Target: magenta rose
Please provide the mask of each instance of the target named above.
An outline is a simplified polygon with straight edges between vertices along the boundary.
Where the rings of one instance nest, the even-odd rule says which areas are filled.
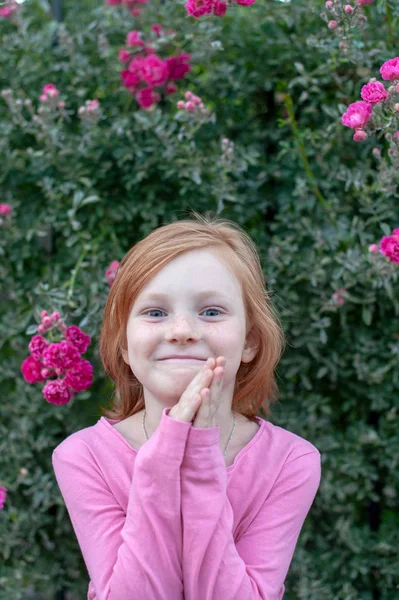
[[[193,17],[198,18],[207,14],[212,14],[217,0],[189,0],[185,6],[187,12]]]
[[[214,15],[220,17],[226,16],[225,15],[227,10],[227,6],[226,2],[221,1],[217,0],[217,1],[214,8]]]
[[[43,361],[45,366],[49,367],[58,368],[62,370],[71,368],[74,364],[80,360],[80,353],[75,347],[66,341],[61,341],[63,342],[50,344],[43,352]]]
[[[42,382],[46,379],[42,376],[41,371],[43,367],[42,363],[36,360],[32,356],[28,356],[22,363],[21,368],[21,372],[25,380],[26,381],[31,384],[38,382]]]
[[[31,340],[28,347],[31,355],[36,361],[40,361],[43,356],[43,351],[47,348],[49,344],[46,339],[39,335],[34,335]]]
[[[144,46],[144,44],[140,36],[140,32],[136,30],[131,30],[127,35],[126,41],[126,45],[130,47],[140,46]]]
[[[399,78],[399,57],[397,57],[387,61],[381,66],[380,71],[381,76],[385,80],[393,81]]]
[[[122,86],[129,88],[136,86],[140,83],[141,80],[138,74],[132,72],[128,69],[121,71]]]
[[[140,90],[136,93],[136,98],[141,108],[146,109],[150,108],[154,103],[159,102],[160,96],[158,93],[154,92],[153,88],[147,87]]]
[[[7,493],[8,491],[6,487],[2,486],[0,486],[0,510],[2,510],[6,501]]]
[[[65,382],[68,387],[72,388],[75,392],[79,392],[84,390],[91,386],[93,381],[93,366],[88,360],[82,359],[77,363],[70,369],[66,372]]]
[[[391,236],[385,236],[381,239],[380,244],[380,250],[384,255],[388,257],[391,262],[399,263],[399,229],[395,229]]]
[[[175,81],[181,79],[190,71],[191,67],[190,63],[191,55],[187,53],[183,53],[177,56],[167,58],[166,61],[168,68],[168,79]]]
[[[105,273],[105,277],[107,278],[109,286],[110,285],[111,286],[116,276],[117,271],[119,266],[119,261],[115,260],[116,261],[112,261]]]
[[[140,73],[142,78],[148,85],[153,86],[157,86],[163,84],[167,80],[168,76],[168,67],[166,61],[162,60],[158,56],[153,54],[146,57],[143,61],[141,67]]]
[[[375,82],[370,82],[362,87],[361,92],[361,96],[363,100],[373,105],[377,104],[385,100],[389,95],[383,84],[377,81]]]
[[[358,101],[349,105],[346,112],[342,116],[342,123],[343,125],[354,129],[363,128],[368,122],[372,114],[372,105],[366,102],[362,101]]]
[[[0,203],[0,214],[4,216],[7,216],[12,210],[12,206],[8,204],[4,203]]]
[[[255,4],[255,0],[236,0],[236,3],[239,5],[244,6],[248,6],[253,4],[254,2]]]
[[[72,396],[71,392],[67,386],[64,380],[56,379],[47,382],[44,387],[42,391],[43,395],[47,402],[54,404],[59,405],[67,404],[70,400]]]
[[[80,354],[84,354],[91,342],[91,337],[81,330],[78,326],[72,325],[67,328],[65,334],[66,340],[73,346],[77,349]]]

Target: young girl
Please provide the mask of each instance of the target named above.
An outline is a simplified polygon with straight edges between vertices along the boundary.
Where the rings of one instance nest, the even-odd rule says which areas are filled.
[[[105,369],[115,383],[116,394],[112,408],[95,425],[73,433],[55,449],[52,457],[55,474],[90,576],[88,600],[280,600],[285,593],[284,583],[301,529],[315,496],[320,482],[320,453],[310,442],[256,415],[261,407],[267,415],[278,394],[273,373],[283,350],[284,335],[265,288],[260,261],[254,243],[238,225],[225,219],[209,219],[194,213],[194,217],[158,228],[130,249],[121,262],[106,304],[99,348]]]

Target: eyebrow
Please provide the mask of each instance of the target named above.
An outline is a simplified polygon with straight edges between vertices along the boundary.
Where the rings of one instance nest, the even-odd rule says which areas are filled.
[[[216,297],[224,298],[223,294],[219,291],[212,290],[208,290],[195,294],[197,298],[202,299],[202,298],[213,297],[218,296]],[[142,301],[157,300],[164,300],[168,298],[168,294],[156,293],[151,293],[142,297]]]

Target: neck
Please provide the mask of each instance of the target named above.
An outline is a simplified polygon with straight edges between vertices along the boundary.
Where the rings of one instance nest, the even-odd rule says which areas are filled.
[[[225,448],[232,432],[234,421],[234,414],[237,419],[237,413],[230,408],[227,410],[219,411],[216,416],[216,426],[220,426],[220,442],[224,449]],[[149,438],[154,434],[160,423],[162,416],[162,412],[165,407],[163,406],[153,406],[149,407],[145,407],[146,414],[144,423],[148,438]]]

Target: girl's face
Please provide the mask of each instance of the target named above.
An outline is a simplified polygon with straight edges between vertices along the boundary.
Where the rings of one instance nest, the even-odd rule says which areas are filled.
[[[236,375],[241,362],[250,362],[256,354],[257,349],[250,344],[246,345],[246,317],[240,282],[215,255],[210,249],[189,251],[177,257],[162,269],[142,290],[133,305],[127,325],[127,351],[123,351],[123,358],[143,386],[145,400],[159,402],[165,406],[171,406],[177,403],[190,382],[209,357],[224,356],[226,360],[222,400],[231,403]],[[182,355],[195,357],[190,359],[169,357]]]

